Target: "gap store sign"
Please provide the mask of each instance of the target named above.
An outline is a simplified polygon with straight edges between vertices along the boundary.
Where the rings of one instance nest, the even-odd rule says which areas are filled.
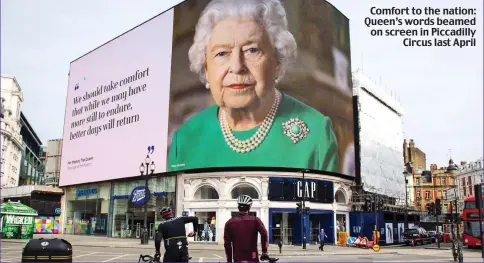
[[[302,200],[304,195],[307,201],[322,203],[333,203],[334,199],[334,184],[330,181],[310,179],[294,178],[285,178],[271,177],[269,183],[269,190],[268,199],[271,201],[288,201],[293,202]]]

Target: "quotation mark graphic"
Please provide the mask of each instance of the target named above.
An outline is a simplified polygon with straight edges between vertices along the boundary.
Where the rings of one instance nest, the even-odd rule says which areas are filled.
[[[155,146],[148,146],[148,154],[152,154],[154,152]]]
[[[74,90],[78,90],[79,88],[79,84],[77,83],[74,88]]]

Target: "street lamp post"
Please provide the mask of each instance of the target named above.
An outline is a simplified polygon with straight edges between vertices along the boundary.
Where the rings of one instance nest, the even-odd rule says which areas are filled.
[[[436,231],[436,240],[438,248],[440,249],[439,232],[439,216],[438,211],[442,211],[441,210],[440,208],[437,208],[437,205],[441,206],[440,200],[438,203],[437,200],[437,187],[437,182],[439,178],[435,174],[434,187],[434,193],[433,191],[434,199],[434,207],[433,211],[432,211],[436,219],[436,226],[437,224]]]
[[[406,169],[405,169],[403,173],[405,182],[405,224],[408,229],[408,178],[407,180],[408,173]]]
[[[307,238],[306,235],[306,208],[305,204],[306,194],[306,189],[305,172],[308,170],[302,170],[303,188],[303,194],[302,207],[303,225],[303,249],[306,249]]]
[[[155,170],[155,165],[153,160],[152,162],[149,156],[150,155],[147,155],[144,163],[141,163],[140,167],[140,171],[142,178],[144,175],[145,179],[145,191],[144,212],[144,218],[143,231],[141,235],[141,244],[148,244],[149,242],[149,236],[147,223],[148,215],[147,207],[148,205],[148,196],[146,196],[148,187],[148,183],[149,179],[153,174]],[[151,171],[151,173],[148,172]]]

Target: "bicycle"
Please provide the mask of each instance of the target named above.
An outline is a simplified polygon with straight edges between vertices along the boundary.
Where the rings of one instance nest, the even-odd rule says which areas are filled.
[[[149,255],[144,255],[140,254],[140,257],[138,262],[142,262],[143,260],[143,262],[154,263],[161,263],[160,258],[161,257],[153,257]],[[191,257],[187,258],[190,260],[193,258]]]
[[[266,256],[266,257],[261,256],[260,259],[262,261],[266,261],[266,260],[270,263],[274,263],[278,261],[280,259],[278,258],[271,258],[270,256]]]
[[[159,257],[153,257],[149,255],[144,255],[140,254],[140,257],[138,262],[142,262],[157,263],[161,263]]]

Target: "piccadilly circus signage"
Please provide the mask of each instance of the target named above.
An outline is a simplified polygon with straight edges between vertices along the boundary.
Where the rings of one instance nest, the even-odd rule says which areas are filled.
[[[144,186],[138,186],[133,189],[130,196],[130,201],[133,205],[138,206],[145,205],[150,199],[151,195],[149,189]]]

